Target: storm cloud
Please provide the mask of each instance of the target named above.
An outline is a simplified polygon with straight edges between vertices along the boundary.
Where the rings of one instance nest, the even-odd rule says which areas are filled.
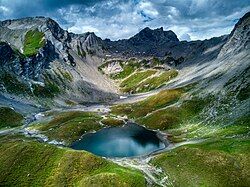
[[[108,38],[115,40],[130,37],[145,27],[157,28],[162,27],[166,30],[173,30],[181,40],[190,40],[205,39],[230,33],[234,25],[246,12],[250,11],[250,4],[249,0],[241,0],[239,1],[231,0],[145,0],[69,0],[0,0],[0,20],[34,16],[43,16],[50,17],[56,20],[63,28],[76,33],[81,33],[89,31],[93,31],[99,36],[103,38]]]

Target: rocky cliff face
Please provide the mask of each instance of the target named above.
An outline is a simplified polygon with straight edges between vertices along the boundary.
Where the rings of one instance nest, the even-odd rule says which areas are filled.
[[[250,48],[250,12],[249,12],[243,16],[238,22],[230,34],[227,38],[227,40],[220,53],[220,57],[221,56],[232,53],[238,53],[244,50],[249,50]]]
[[[119,53],[123,55],[136,56],[146,56],[153,55],[160,56],[164,55],[167,50],[168,49],[179,43],[179,41],[175,33],[171,31],[164,31],[163,28],[159,28],[154,30],[149,29],[151,28],[146,27],[137,34],[131,38],[122,40],[116,41],[105,40],[106,47],[109,52],[114,53]]]
[[[235,26],[232,32],[228,36],[219,38],[213,38],[209,40],[202,41],[202,46],[204,46],[205,50],[198,48],[197,49],[196,53],[200,54],[203,53],[203,55],[195,55],[193,59],[185,66],[183,66],[180,72],[180,75],[177,82],[183,84],[183,83],[200,81],[203,84],[205,93],[216,92],[216,93],[220,92],[224,94],[225,97],[230,97],[230,95],[238,98],[242,97],[242,102],[243,100],[250,105],[247,101],[249,97],[250,78],[250,54],[249,50],[250,46],[250,13],[247,13],[241,18]]]
[[[203,58],[214,58],[217,56],[220,49],[226,40],[227,36],[223,36],[214,38],[208,40],[200,41],[193,41],[189,42],[185,41],[179,41],[176,35],[173,31],[164,31],[162,27],[154,30],[152,30],[149,28],[145,28],[138,33],[134,36],[128,39],[121,40],[115,41],[111,41],[107,39],[104,42],[105,47],[109,53],[115,56],[137,56],[141,57],[154,56],[162,57],[167,56],[171,56],[177,59],[181,57],[185,58],[185,62],[186,61],[194,60],[199,57]]]
[[[102,40],[93,33],[87,33],[79,35],[69,33],[61,28],[55,21],[49,18],[39,17],[34,18],[27,18],[15,20],[7,20],[0,23],[0,41],[2,41],[0,49],[1,57],[0,61],[1,65],[1,81],[2,93],[21,94],[12,88],[19,84],[26,90],[21,95],[25,96],[52,98],[60,97],[59,101],[62,105],[64,101],[71,100],[79,102],[91,101],[95,102],[106,101],[116,97],[116,89],[110,81],[101,74],[97,69],[101,62],[102,50]],[[11,85],[7,79],[6,76],[13,80]]]
[[[91,51],[91,53],[100,54],[102,52],[101,48],[102,43],[101,39],[97,37],[94,33],[87,33],[79,35],[71,33],[69,33],[61,28],[55,21],[49,18],[39,17],[34,18],[27,18],[15,20],[7,20],[0,23],[0,40],[5,41],[16,47],[20,52],[23,52],[24,44],[25,40],[25,36],[29,30],[37,30],[43,33],[47,45],[52,45],[54,48],[54,58],[58,58],[58,56],[66,62],[70,63],[71,61],[70,57],[69,50],[73,50],[76,53],[82,54],[82,57],[85,57],[84,53]],[[47,55],[47,52],[43,53],[39,50],[40,54]]]

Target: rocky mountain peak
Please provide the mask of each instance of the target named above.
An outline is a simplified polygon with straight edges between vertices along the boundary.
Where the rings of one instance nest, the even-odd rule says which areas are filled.
[[[129,56],[137,55],[140,56],[142,55],[145,56],[149,55],[164,56],[169,49],[176,45],[180,42],[177,36],[174,32],[170,30],[168,31],[164,31],[163,27],[162,27],[155,29],[151,29],[147,27],[143,29],[138,33],[132,37],[128,39],[113,41],[106,39],[104,42],[106,46],[110,53],[117,54],[121,52]]]
[[[222,56],[226,54],[227,53],[236,52],[240,52],[241,50],[248,49],[249,51],[250,47],[250,12],[248,12],[241,18],[239,20],[236,24],[234,28],[228,37],[227,41],[223,47],[220,53],[220,56]]]
[[[151,29],[148,27],[146,27],[137,34],[131,38],[130,39],[130,40],[135,41],[142,41],[142,40],[146,41],[159,42],[163,42],[170,41],[177,42],[179,41],[176,34],[172,31],[171,30],[167,31],[164,31],[162,27],[155,29]]]
[[[250,23],[250,12],[248,12],[241,18],[240,18],[238,22],[237,22],[233,31],[238,27],[242,26],[243,25],[249,25]]]
[[[95,45],[99,43],[100,39],[100,38],[96,36],[94,32],[89,32],[88,34],[87,32],[86,44],[87,42],[89,47]]]
[[[27,17],[25,18],[17,19],[13,19],[2,21],[0,22],[0,26],[2,27],[6,27],[13,30],[16,29],[28,29],[34,27],[39,27],[45,24],[46,24],[46,22],[50,20],[50,18],[42,17]]]
[[[32,29],[37,29],[42,32],[51,31],[51,32],[54,36],[61,37],[65,34],[65,32],[59,25],[56,21],[50,18],[46,17],[38,16],[40,17],[30,17],[18,19],[7,20],[0,22],[0,27],[1,27],[12,30],[23,30],[24,32],[29,30]]]

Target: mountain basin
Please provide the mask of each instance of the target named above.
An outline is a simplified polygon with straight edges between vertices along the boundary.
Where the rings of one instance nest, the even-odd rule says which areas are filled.
[[[81,139],[74,142],[70,147],[77,150],[85,150],[90,152],[96,155],[107,157],[132,157],[146,155],[159,150],[165,148],[166,144],[161,141],[158,137],[156,132],[147,129],[132,122],[128,122],[125,126],[114,127],[104,128],[94,133],[90,133],[83,135]]]

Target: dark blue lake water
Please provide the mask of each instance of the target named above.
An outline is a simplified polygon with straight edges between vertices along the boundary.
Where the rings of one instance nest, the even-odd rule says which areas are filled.
[[[95,133],[90,133],[83,136],[81,140],[77,141],[72,144],[71,148],[78,150],[85,150],[97,155],[101,156],[110,157],[129,157],[143,155],[148,154],[157,150],[161,149],[165,147],[164,143],[160,141],[155,132],[133,123],[127,123],[129,124],[119,127],[105,128]]]

